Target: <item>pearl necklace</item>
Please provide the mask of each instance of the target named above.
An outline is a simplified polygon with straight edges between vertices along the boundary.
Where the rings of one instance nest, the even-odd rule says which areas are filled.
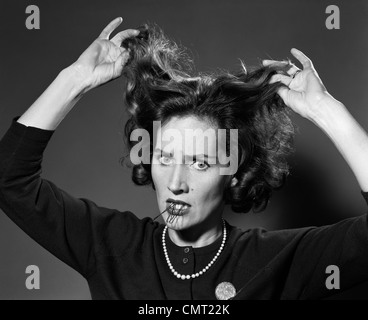
[[[163,231],[162,238],[162,244],[165,257],[169,268],[174,275],[178,278],[183,280],[188,279],[193,279],[198,277],[204,274],[215,262],[221,253],[224,247],[226,240],[227,236],[227,232],[225,222],[223,219],[223,237],[221,245],[219,249],[213,259],[209,262],[207,266],[205,267],[200,271],[194,274],[188,275],[182,275],[176,271],[172,265],[168,255],[168,251],[167,251],[165,238],[168,226],[166,225]]]

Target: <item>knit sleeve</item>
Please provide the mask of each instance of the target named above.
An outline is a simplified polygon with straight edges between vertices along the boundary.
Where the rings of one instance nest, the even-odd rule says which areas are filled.
[[[41,178],[43,153],[54,132],[33,127],[28,127],[16,121],[19,117],[15,117],[10,127],[3,137],[0,142],[0,207],[8,217],[12,220],[33,239],[58,258],[86,277],[93,273],[96,267],[96,255],[108,225],[118,216],[119,222],[122,213],[116,210],[100,207],[90,200],[82,198],[76,198],[59,188],[51,181]],[[122,226],[122,230],[125,237],[130,237],[129,226]],[[137,223],[138,218],[131,214],[126,214],[132,223]]]
[[[290,291],[301,299],[318,299],[327,298],[355,288],[363,283],[368,284],[368,215],[366,214],[360,216],[346,219],[333,225],[315,228],[311,228],[305,235],[299,243],[294,253],[289,275],[288,280]],[[327,283],[333,279],[334,288],[328,286]]]

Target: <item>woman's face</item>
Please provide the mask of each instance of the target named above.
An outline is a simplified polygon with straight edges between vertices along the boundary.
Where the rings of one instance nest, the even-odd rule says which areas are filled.
[[[170,207],[162,216],[169,227],[176,230],[183,230],[205,222],[216,221],[221,217],[224,207],[223,193],[231,177],[224,175],[220,175],[220,166],[216,154],[226,152],[225,148],[218,147],[218,153],[216,152],[217,142],[217,129],[208,121],[204,121],[191,116],[185,117],[174,117],[158,130],[152,162],[152,176],[156,191],[157,199],[160,212]],[[170,213],[174,215],[176,219],[167,219]],[[216,135],[204,134],[212,130]],[[189,138],[194,131],[194,138]],[[168,135],[172,140],[167,141]],[[173,208],[169,206],[175,204]]]

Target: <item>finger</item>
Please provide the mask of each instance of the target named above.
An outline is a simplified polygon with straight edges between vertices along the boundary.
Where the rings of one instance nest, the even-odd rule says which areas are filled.
[[[267,60],[263,60],[262,62],[263,66],[269,66],[273,64],[286,65],[290,62],[286,61],[282,61],[270,60],[265,59]]]
[[[99,38],[104,39],[108,39],[111,33],[120,25],[123,20],[123,18],[122,17],[118,17],[110,22],[103,30],[100,35]]]
[[[290,66],[290,69],[287,70],[287,74],[289,74],[292,78],[296,76],[295,75],[299,72],[301,72],[301,69],[300,69],[296,66],[294,64],[290,64],[291,68]]]
[[[295,73],[296,70],[300,70],[299,69],[295,64],[290,61],[285,61],[267,60],[263,60],[262,62],[263,66],[277,65],[282,66],[287,66],[291,67],[287,70],[290,71],[291,69],[291,74]]]
[[[280,74],[276,74],[272,76],[269,83],[271,84],[272,83],[280,82],[286,85],[287,86],[289,86],[292,80],[293,79],[288,76]]]
[[[283,100],[286,105],[288,105],[287,100],[288,102],[288,93],[290,90],[288,88],[282,87],[278,89],[277,93]]]
[[[125,30],[116,34],[110,41],[111,41],[116,45],[120,47],[124,39],[136,36],[141,32],[138,30],[132,29],[128,29],[126,30]]]
[[[129,53],[127,52],[123,52],[117,59],[114,63],[114,69],[116,74],[114,74],[114,76],[115,78],[120,76],[124,67],[127,62],[129,58]]]
[[[292,48],[291,51],[292,55],[302,64],[304,69],[309,68],[313,68],[313,64],[311,60],[302,52],[299,50],[295,48]]]

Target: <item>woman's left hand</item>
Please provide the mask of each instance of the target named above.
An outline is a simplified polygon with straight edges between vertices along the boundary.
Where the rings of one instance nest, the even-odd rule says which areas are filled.
[[[273,83],[279,81],[287,86],[279,89],[278,93],[286,105],[305,118],[312,120],[318,117],[320,102],[326,97],[330,97],[318,74],[314,68],[312,61],[303,53],[294,48],[291,51],[292,55],[302,64],[303,68],[302,70],[297,67],[293,64],[290,64],[290,69],[286,72],[290,75],[277,74],[272,77],[270,83]],[[269,66],[275,64],[289,64],[289,62],[269,60],[263,60],[263,66]]]

